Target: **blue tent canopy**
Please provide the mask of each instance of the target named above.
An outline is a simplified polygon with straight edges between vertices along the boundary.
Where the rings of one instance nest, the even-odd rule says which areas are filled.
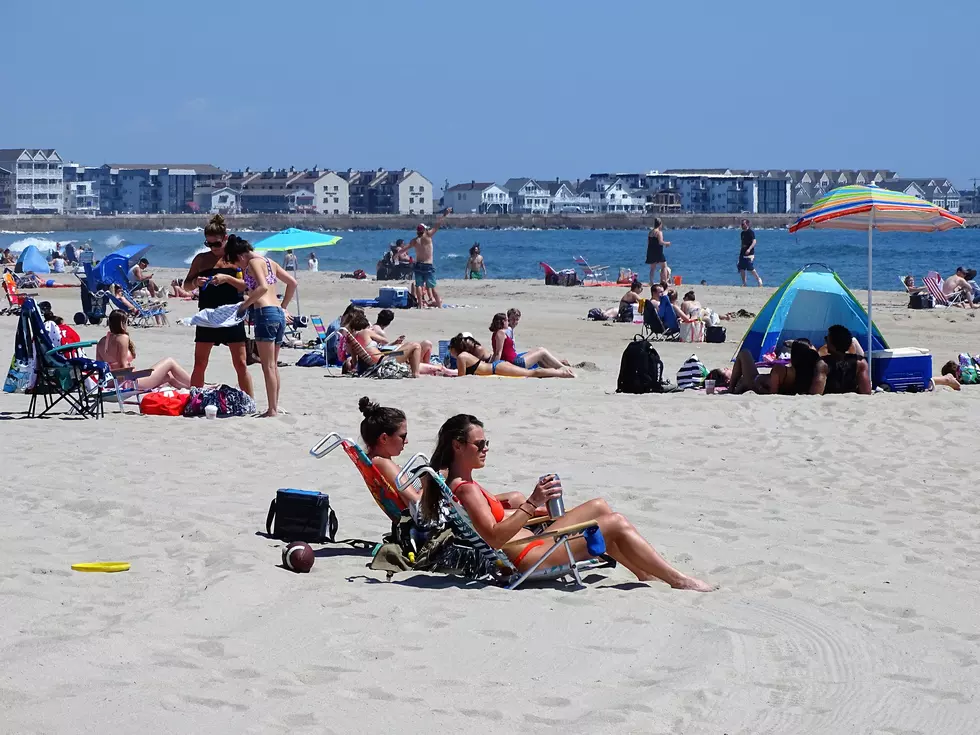
[[[757,362],[785,340],[806,338],[817,347],[823,344],[828,327],[837,324],[847,327],[862,345],[867,345],[868,318],[867,313],[836,273],[825,266],[815,264],[806,266],[792,275],[770,298],[749,328],[736,352],[747,348]],[[888,345],[875,324],[873,328],[873,350],[887,349]]]
[[[86,275],[90,290],[109,285],[116,284],[129,289],[128,272],[152,246],[146,245],[132,244],[123,247],[104,257],[96,266],[85,266]]]
[[[32,272],[42,274],[50,273],[50,267],[46,258],[35,245],[29,245],[23,250],[18,258],[15,268],[15,273],[23,273]]]

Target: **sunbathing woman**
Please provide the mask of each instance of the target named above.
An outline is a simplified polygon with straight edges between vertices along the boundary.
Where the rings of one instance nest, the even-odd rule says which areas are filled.
[[[509,324],[507,315],[503,313],[496,313],[493,318],[490,327],[492,338],[493,353],[488,357],[493,361],[505,361],[525,370],[528,366],[539,365],[545,368],[560,368],[568,365],[552,355],[546,348],[539,347],[517,354],[513,338],[507,332]]]
[[[508,516],[499,502],[473,479],[473,472],[485,466],[489,445],[482,424],[476,417],[460,414],[448,420],[440,429],[437,443],[430,464],[437,471],[448,470],[448,486],[469,516],[477,533],[493,548],[499,549],[509,542],[528,539],[526,546],[505,552],[519,570],[527,571],[554,545],[553,539],[535,539],[523,525],[539,508],[561,493],[560,484],[550,476],[539,481],[529,499]],[[599,525],[609,554],[643,581],[662,580],[675,588],[706,592],[713,589],[711,585],[677,571],[647,542],[624,516],[613,512],[605,500],[597,498],[569,510],[552,524],[555,529],[595,520]],[[441,492],[432,478],[425,477],[420,510],[424,518],[437,518]],[[592,558],[582,537],[570,540],[576,561]],[[549,563],[560,564],[569,562],[564,550],[557,550],[549,558]]]
[[[747,350],[740,351],[733,368],[711,371],[707,377],[715,380],[720,386],[728,386],[731,393],[738,394],[749,392],[784,395],[809,394],[819,355],[808,339],[797,339],[792,341],[790,348],[790,365],[774,365],[768,375],[759,373],[753,355]]]
[[[397,362],[409,365],[413,378],[422,375],[434,375],[450,377],[454,376],[454,372],[440,365],[433,365],[427,361],[423,362],[423,347],[417,342],[403,342],[398,347],[396,351],[391,354]],[[363,312],[353,312],[349,320],[347,327],[354,337],[364,348],[375,362],[383,358],[385,354],[380,348],[376,340],[369,321]]]
[[[509,377],[545,378],[575,378],[574,372],[568,367],[527,369],[503,360],[497,360],[486,356],[488,351],[471,336],[460,333],[451,339],[449,346],[449,352],[457,361],[458,376],[475,375],[485,376],[494,375]]]
[[[168,384],[176,388],[185,389],[191,387],[191,375],[172,358],[166,358],[156,363],[147,370],[136,370],[132,364],[136,356],[136,349],[127,331],[128,316],[125,311],[117,309],[111,312],[108,319],[109,332],[98,343],[96,349],[96,360],[108,363],[119,388],[127,390],[150,390]]]
[[[407,447],[408,435],[407,419],[404,412],[397,408],[383,407],[367,397],[362,397],[357,405],[364,417],[360,425],[360,433],[365,445],[367,455],[393,488],[397,488],[396,478],[402,468],[393,460]],[[402,502],[402,510],[409,509],[415,518],[418,504],[422,493],[411,486],[396,490]],[[525,501],[524,495],[518,492],[498,494],[496,498],[507,508],[517,509]]]

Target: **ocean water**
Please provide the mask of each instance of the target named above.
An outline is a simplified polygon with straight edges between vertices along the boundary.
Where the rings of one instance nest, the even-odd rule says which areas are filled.
[[[541,260],[558,270],[573,267],[573,257],[582,254],[594,265],[608,265],[614,281],[620,267],[633,268],[646,280],[649,272],[645,263],[646,231],[576,230],[486,230],[446,229],[435,236],[435,260],[439,279],[462,278],[469,247],[479,241],[491,278],[542,278]],[[795,270],[808,263],[822,263],[834,269],[854,289],[867,287],[867,236],[863,232],[807,231],[793,235],[784,230],[755,230],[758,242],[756,265],[767,285],[778,285]],[[918,280],[931,269],[948,276],[959,265],[976,268],[980,255],[980,230],[967,229],[941,233],[874,233],[874,288],[880,290],[900,290],[899,276],[911,272]],[[122,231],[60,232],[33,234],[0,232],[0,248],[19,250],[33,243],[44,251],[70,240],[91,242],[98,258],[127,243],[152,244],[148,256],[152,266],[186,267],[197,252],[203,251],[203,231],[162,231]],[[735,285],[740,283],[736,269],[740,235],[737,229],[705,230],[668,230],[665,236],[673,245],[665,250],[672,270],[688,284]],[[377,261],[396,238],[412,238],[413,232],[389,230],[335,232],[344,238],[335,246],[315,250],[322,270],[349,272],[361,268],[373,275]],[[243,231],[242,235],[254,243],[271,233]],[[298,250],[301,267],[305,267],[306,253]]]

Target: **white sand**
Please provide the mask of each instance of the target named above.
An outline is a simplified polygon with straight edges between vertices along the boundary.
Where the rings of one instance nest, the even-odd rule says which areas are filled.
[[[871,397],[623,396],[613,393],[621,351],[633,327],[582,322],[589,307],[615,305],[619,290],[558,289],[524,281],[445,282],[446,300],[476,308],[397,314],[393,333],[436,340],[465,329],[484,336],[493,312],[513,305],[523,309],[519,346],[546,345],[573,362],[590,361],[599,367],[573,380],[437,379],[390,381],[324,377],[324,369],[283,369],[285,418],[210,421],[107,413],[104,421],[21,419],[27,396],[0,398],[4,522],[0,526],[0,731],[7,733],[184,733],[569,732],[736,733],[974,733],[977,729],[980,529],[975,485],[980,389]],[[342,545],[322,550],[311,575],[279,569],[280,544],[257,535],[278,486],[329,491],[345,537],[379,538],[388,525],[344,455],[314,461],[307,449],[328,430],[356,437],[362,394],[402,408],[409,414],[410,451],[431,451],[439,424],[461,409],[482,417],[493,443],[484,485],[529,492],[540,473],[559,471],[569,503],[602,494],[681,569],[722,586],[706,596],[637,583],[624,568],[592,575],[588,590],[570,591],[549,585],[513,592],[433,575],[401,575],[392,583],[365,568],[369,558]],[[899,294],[880,294],[877,321],[893,345],[930,347],[938,365],[961,350],[980,351],[977,320],[960,311],[908,312]],[[378,285],[302,273],[303,312],[335,317],[350,297],[373,297]],[[191,368],[193,330],[174,326],[134,332],[142,367],[168,354]],[[723,312],[743,306],[757,312],[771,289],[699,288],[701,302]],[[730,344],[695,346],[709,367],[726,362],[748,320],[729,327]],[[71,562],[130,560],[132,571],[113,575],[74,573]],[[227,352],[214,352],[208,379],[234,382]],[[659,348],[672,376],[692,346],[669,343]],[[78,309],[77,290],[45,294],[68,319]],[[0,316],[0,353],[6,365],[17,319]],[[260,407],[265,405],[260,370],[252,367]],[[177,303],[174,315],[192,314],[193,305]],[[99,338],[105,329],[88,327],[82,337]]]

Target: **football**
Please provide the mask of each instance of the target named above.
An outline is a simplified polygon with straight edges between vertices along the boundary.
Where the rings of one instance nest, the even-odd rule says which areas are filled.
[[[283,547],[282,556],[282,565],[286,568],[299,573],[308,573],[312,569],[315,559],[314,551],[310,545],[304,542],[292,542]]]

